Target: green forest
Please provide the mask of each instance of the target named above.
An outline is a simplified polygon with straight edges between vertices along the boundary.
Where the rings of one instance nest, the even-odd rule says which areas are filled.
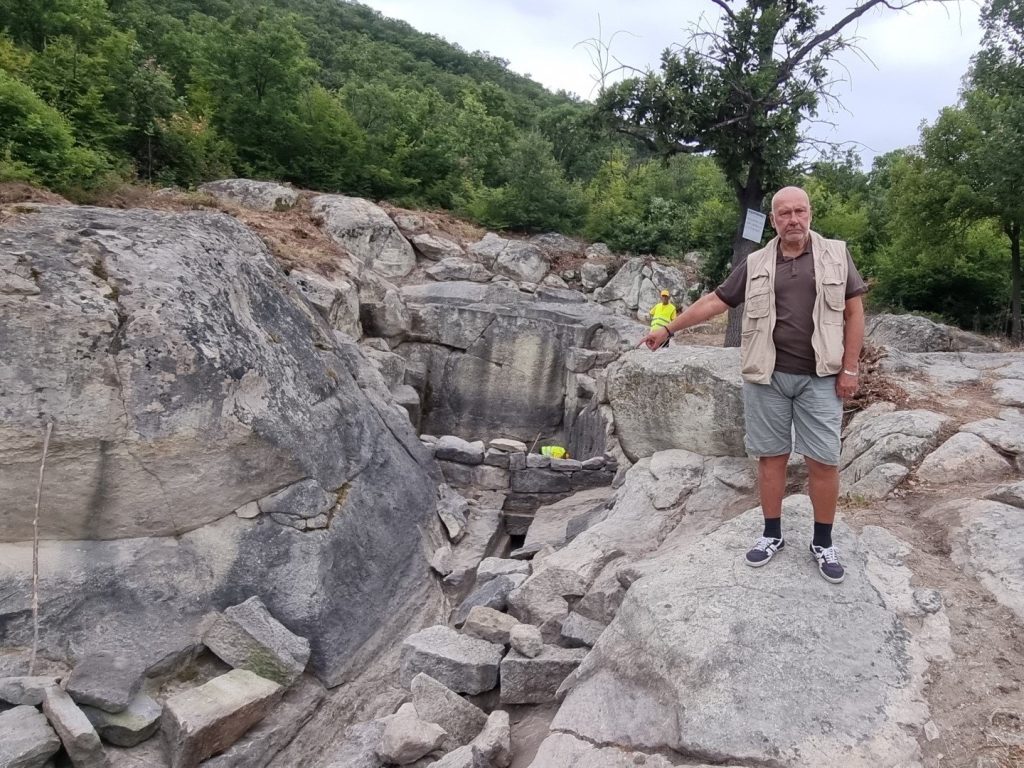
[[[729,134],[672,146],[626,128],[656,125],[656,98],[641,115],[633,97],[670,92],[694,94],[692,102],[726,110],[720,76],[696,59],[663,57],[662,69],[589,102],[567,93],[551,93],[486,52],[469,52],[348,0],[0,0],[0,181],[33,183],[86,203],[125,183],[192,188],[207,180],[235,176],[283,180],[304,188],[384,199],[406,206],[450,210],[493,229],[558,231],[605,242],[616,250],[673,260],[694,249],[705,254],[705,288],[727,273],[743,198],[737,167],[749,176],[751,160],[724,148],[743,144]],[[774,154],[759,183],[803,183],[815,207],[815,230],[850,241],[855,260],[874,286],[869,295],[874,310],[915,311],[974,330],[1019,336],[1020,234],[1024,206],[1024,0],[989,0],[984,12],[985,37],[964,81],[962,97],[921,129],[920,143],[876,158],[868,170],[850,150],[807,161],[793,123],[816,113],[819,69],[839,47],[814,62],[786,114],[750,120]],[[812,32],[822,10],[808,1],[749,0],[733,18],[736,34],[751,38]],[[794,76],[782,64],[771,72],[788,89]]]

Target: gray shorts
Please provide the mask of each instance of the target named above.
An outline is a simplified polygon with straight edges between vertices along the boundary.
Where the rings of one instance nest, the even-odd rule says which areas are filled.
[[[775,372],[767,386],[744,381],[743,388],[747,453],[755,457],[781,456],[793,451],[827,465],[839,465],[842,412],[842,400],[835,392],[836,376],[823,377]]]

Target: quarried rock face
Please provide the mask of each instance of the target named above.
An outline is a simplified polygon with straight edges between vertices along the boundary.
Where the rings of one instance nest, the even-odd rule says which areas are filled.
[[[0,293],[0,372],[0,623],[6,645],[28,645],[31,550],[11,543],[29,538],[45,423],[53,421],[41,512],[42,650],[58,657],[115,649],[150,661],[190,636],[200,616],[258,595],[276,617],[312,643],[312,672],[336,685],[361,652],[392,644],[384,625],[402,632],[422,609],[430,624],[440,613],[440,591],[425,578],[424,537],[435,536],[436,470],[403,412],[375,380],[359,347],[336,335],[284,275],[261,240],[231,217],[221,214],[40,206],[7,217],[0,232],[0,254],[24,264],[39,293]],[[243,520],[231,512],[300,482],[317,487],[333,506],[298,528],[278,523],[307,513],[297,508]]]

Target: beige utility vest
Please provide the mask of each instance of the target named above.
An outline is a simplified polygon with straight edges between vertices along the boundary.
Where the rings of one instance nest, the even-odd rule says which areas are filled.
[[[845,298],[848,269],[846,245],[844,241],[825,239],[813,230],[810,234],[815,278],[816,297],[813,309],[812,347],[815,354],[817,376],[836,375],[842,368]],[[745,380],[760,384],[769,384],[775,366],[776,354],[773,336],[776,320],[775,287],[777,253],[779,238],[775,237],[764,248],[753,253],[747,258],[747,275],[744,310],[742,318],[741,371]]]

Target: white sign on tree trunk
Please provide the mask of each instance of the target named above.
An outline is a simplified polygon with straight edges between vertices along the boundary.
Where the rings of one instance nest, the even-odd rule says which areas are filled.
[[[759,243],[761,242],[767,217],[762,213],[751,209],[747,209],[745,222],[743,232],[743,238]]]

